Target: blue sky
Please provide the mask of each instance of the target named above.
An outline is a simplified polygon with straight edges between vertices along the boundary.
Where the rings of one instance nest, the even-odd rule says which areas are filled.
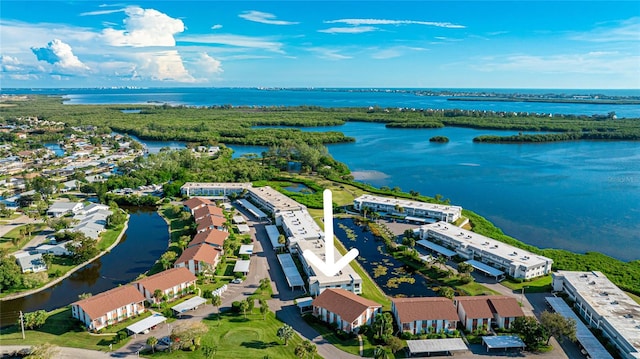
[[[148,87],[373,87],[470,88],[640,88],[640,2],[636,1],[376,1],[140,1],[134,2],[1,0],[0,5],[0,86],[5,87],[100,87],[125,86]]]

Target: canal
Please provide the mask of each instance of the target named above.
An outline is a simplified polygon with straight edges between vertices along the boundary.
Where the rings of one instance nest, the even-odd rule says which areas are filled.
[[[347,249],[357,248],[359,252],[358,261],[365,270],[385,293],[390,296],[422,297],[423,296],[438,296],[431,288],[427,279],[387,253],[384,242],[376,238],[363,226],[359,225],[351,218],[334,218],[334,232]]]
[[[78,300],[78,295],[85,293],[96,294],[130,282],[149,269],[166,250],[169,239],[167,225],[154,208],[126,207],[130,214],[128,228],[120,243],[108,253],[85,266],[54,286],[34,294],[21,298],[0,302],[1,326],[13,324],[17,320],[19,311],[28,312],[42,309],[47,311],[66,306]]]

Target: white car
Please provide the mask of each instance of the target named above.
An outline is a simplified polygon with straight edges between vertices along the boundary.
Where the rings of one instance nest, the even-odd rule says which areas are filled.
[[[240,284],[244,281],[242,279],[238,278],[234,279],[231,282],[231,283],[236,284]]]

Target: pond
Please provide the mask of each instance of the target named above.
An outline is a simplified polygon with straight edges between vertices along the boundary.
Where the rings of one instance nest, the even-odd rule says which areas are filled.
[[[286,187],[282,187],[282,189],[292,192],[311,194],[316,192],[304,184],[296,183],[292,183]]]
[[[365,230],[363,226],[357,225],[353,218],[339,219],[334,219],[334,232],[348,250],[353,248],[357,248],[360,254],[357,258],[358,261],[380,288],[389,296],[425,297],[432,297],[438,295],[430,288],[430,284],[427,279],[387,253],[384,242],[375,238],[370,232]],[[386,273],[375,277],[375,269],[380,266],[386,267]],[[394,284],[394,278],[404,278],[399,282]],[[415,283],[410,283],[412,278]]]
[[[15,323],[19,311],[28,312],[42,309],[47,311],[66,306],[78,300],[78,295],[84,293],[96,294],[130,282],[149,269],[167,248],[169,237],[166,223],[153,208],[126,207],[130,213],[129,226],[121,242],[108,253],[85,266],[54,286],[29,296],[1,302],[0,306],[2,317],[1,326]]]

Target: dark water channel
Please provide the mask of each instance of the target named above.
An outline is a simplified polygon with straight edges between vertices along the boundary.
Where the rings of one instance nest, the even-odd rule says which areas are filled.
[[[146,208],[132,207],[127,209],[130,214],[128,228],[121,242],[110,252],[83,267],[56,285],[37,293],[28,296],[7,301],[0,302],[1,326],[14,323],[20,310],[24,312],[29,312],[41,309],[50,310],[68,305],[78,300],[78,295],[84,293],[97,294],[123,284],[130,282],[140,274],[148,270],[167,248],[169,237],[167,226],[165,222],[153,208]]]
[[[348,249],[357,248],[359,252],[358,261],[378,285],[387,295],[392,296],[400,295],[410,297],[433,296],[438,296],[430,287],[429,283],[424,277],[417,273],[413,272],[411,268],[406,266],[400,261],[394,258],[386,252],[385,246],[383,240],[376,240],[371,232],[363,230],[364,227],[356,224],[353,219],[336,219],[334,221],[334,233]],[[397,283],[397,289],[389,280],[398,277],[407,277],[415,279],[415,283],[403,282]],[[383,266],[387,268],[386,274],[374,277],[374,269],[379,266]],[[352,231],[352,238],[347,234],[348,229]]]

